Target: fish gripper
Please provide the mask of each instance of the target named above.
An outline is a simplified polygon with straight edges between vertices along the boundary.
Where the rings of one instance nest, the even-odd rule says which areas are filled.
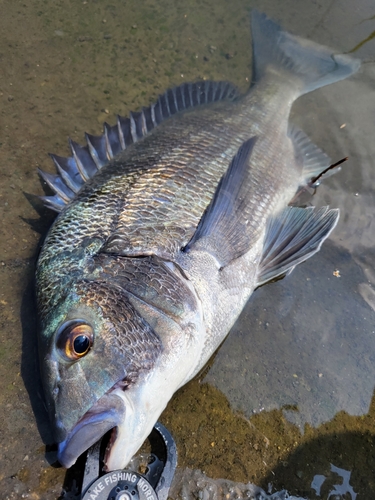
[[[100,458],[101,440],[96,443],[88,450],[83,480],[81,500],[167,500],[168,494],[177,464],[177,452],[175,443],[169,431],[160,423],[156,423],[149,439],[151,446],[151,454],[145,472],[140,472],[129,469],[122,469],[100,474]]]

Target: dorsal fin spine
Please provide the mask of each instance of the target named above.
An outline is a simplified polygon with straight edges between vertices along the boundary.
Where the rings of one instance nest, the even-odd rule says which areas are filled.
[[[121,123],[120,118],[121,118],[118,114],[117,116],[117,125],[119,138],[122,150],[123,150],[126,148],[124,135],[121,127]]]
[[[157,124],[155,116],[155,104],[153,104],[150,109],[151,109],[151,119],[154,126],[158,125]]]
[[[166,94],[165,101],[166,99],[166,104],[169,116],[176,113],[177,111],[177,109],[175,107],[174,99],[173,98],[173,93],[171,97],[171,89],[169,89]]]
[[[134,142],[133,137],[131,131],[131,122],[130,117],[120,117],[120,122],[122,129],[122,130],[124,137],[125,149],[130,146]]]
[[[204,86],[208,88],[205,88],[205,91],[202,96],[203,98],[203,103],[205,104],[207,103],[207,99],[210,86],[209,87],[209,82],[208,84]]]
[[[56,212],[60,212],[65,206],[67,203],[56,194],[52,196],[41,196],[39,197],[46,207]]]
[[[146,118],[143,110],[142,109],[140,116],[141,128],[142,136],[145,136],[148,132],[147,124],[146,122]]]
[[[86,138],[90,141],[91,148],[89,148],[91,156],[95,155],[95,158],[99,159],[97,166],[100,170],[110,159],[107,153],[105,135],[103,134],[99,136],[92,135],[90,134],[86,134]]]
[[[176,89],[174,89],[176,88],[172,89],[172,93],[173,97],[176,110],[177,113],[179,110],[178,101],[177,103]]]
[[[37,169],[40,175],[53,191],[67,204],[74,196],[74,192],[63,182],[62,178],[58,175],[51,174],[47,172],[45,172],[40,169]]]
[[[196,95],[197,103],[198,105],[202,104],[201,99],[201,86],[197,85],[196,88]]]
[[[78,193],[84,182],[80,177],[78,183],[76,179],[72,174],[70,174],[65,170],[60,162],[67,159],[58,157],[53,154],[49,154],[55,165],[57,171],[66,184],[74,193]],[[70,159],[74,161],[73,157]]]
[[[214,95],[214,99],[213,99],[215,102],[219,100],[220,100],[221,92],[222,94],[222,89],[219,87],[215,89]]]
[[[180,111],[186,110],[200,104],[204,104],[226,98],[234,99],[239,95],[237,89],[228,82],[220,82],[203,81],[194,83],[186,83],[168,90],[158,98],[156,102],[138,112],[130,113],[129,117],[117,116],[117,123],[111,127],[108,123],[104,123],[103,135],[96,136],[85,133],[85,137],[87,145],[83,147],[69,139],[72,156],[67,158],[51,155],[59,175],[53,175],[40,171],[40,175],[57,195],[41,197],[45,205],[59,212],[63,206],[72,200],[86,182],[90,179],[121,151],[138,141],[164,120]]]
[[[186,109],[184,108],[186,107],[185,105],[184,92],[182,92],[182,88],[181,86],[176,88],[176,97],[177,101],[178,101],[179,96],[181,101],[181,105],[179,109],[180,110]]]
[[[107,155],[111,160],[113,157],[113,153],[110,140],[109,137],[109,128],[110,128],[109,124],[105,123],[104,124],[104,133],[106,145],[106,149]]]
[[[170,103],[171,104],[169,99],[168,90],[167,93],[165,95],[166,106],[168,111],[168,116],[171,116],[173,113],[171,109]]]
[[[104,162],[99,158],[98,153],[92,144],[91,140],[90,139],[90,135],[86,133],[85,136],[86,140],[90,153],[91,156],[99,171],[104,165]]]
[[[152,110],[151,106],[147,108],[143,108],[142,110],[145,126],[145,128],[146,132],[150,132],[154,127],[155,126],[152,119]]]
[[[75,161],[80,174],[84,181],[85,183],[90,178],[76,151],[76,145],[73,140],[69,138],[69,143],[72,154]]]
[[[76,194],[77,194],[80,188],[77,187],[77,186],[72,183],[70,178],[66,173],[59,165],[60,164],[55,163],[56,168],[59,174],[67,186]]]
[[[136,129],[136,124],[133,115],[133,113],[130,113],[130,125],[131,135],[134,143],[137,142],[138,139]]]
[[[186,109],[192,106],[191,98],[191,88],[190,90],[191,85],[189,84],[187,84],[184,89],[185,108]]]

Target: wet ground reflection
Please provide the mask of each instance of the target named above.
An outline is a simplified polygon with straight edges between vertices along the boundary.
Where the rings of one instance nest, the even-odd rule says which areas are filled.
[[[242,316],[216,356],[214,363],[205,379],[224,392],[234,409],[243,411],[247,416],[260,411],[283,407],[292,409],[283,411],[288,419],[303,428],[305,423],[315,426],[333,418],[338,411],[344,410],[353,415],[360,415],[367,412],[373,391],[375,376],[375,331],[373,311],[355,288],[361,285],[369,286],[364,271],[347,251],[328,242],[315,259],[311,259],[295,270],[291,276],[284,280],[259,289],[247,305]],[[269,312],[277,309],[277,317]],[[292,411],[297,406],[299,411]],[[241,371],[238,377],[239,366]]]
[[[344,476],[352,489],[338,499],[354,500],[356,492],[358,500],[372,498],[375,487],[373,472],[375,465],[375,397],[373,396],[368,412],[360,416],[353,416],[344,411],[339,412],[330,420],[316,427],[306,424],[302,431],[288,420],[283,409],[262,412],[247,419],[240,413],[230,412],[227,400],[220,392],[208,385],[194,381],[178,394],[165,415],[165,422],[182,442],[178,441],[180,455],[179,466],[200,469],[210,478],[226,478],[245,483],[249,481],[261,486],[265,491],[278,491],[286,488],[290,494],[313,500],[329,499],[336,486],[345,485]],[[185,409],[185,420],[175,409]],[[190,429],[190,433],[184,433],[183,429]]]

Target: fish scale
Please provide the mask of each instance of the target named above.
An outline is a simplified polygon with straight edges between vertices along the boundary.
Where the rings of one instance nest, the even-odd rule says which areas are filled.
[[[252,121],[245,115],[242,120],[232,118],[238,116],[232,104],[226,107],[219,103],[216,108],[189,112],[161,125],[144,141],[136,144],[134,150],[124,151],[113,163],[109,163],[105,172],[99,173],[83,190],[78,200],[72,204],[56,222],[53,230],[58,233],[54,239],[55,245],[48,241],[47,249],[52,252],[66,250],[69,242],[73,248],[85,236],[97,236],[106,241],[104,251],[124,255],[156,254],[169,259],[189,241],[231,158],[245,139],[252,135]],[[253,175],[255,196],[253,206],[259,207],[258,201],[263,198],[264,190],[269,190],[271,199],[275,183],[269,170],[266,176],[259,168]],[[274,170],[277,176],[283,175],[280,164]],[[155,162],[159,150],[163,152],[162,158]],[[158,196],[164,197],[169,203],[157,201]],[[174,138],[178,144],[177,149],[173,147]],[[261,183],[261,178],[271,180]],[[224,132],[225,138],[217,139]],[[187,163],[190,155],[194,160]],[[259,194],[258,185],[263,188]],[[74,219],[74,227],[69,224]],[[96,219],[100,229],[96,229]],[[256,219],[253,225],[259,225]],[[215,128],[215,117],[218,124]],[[105,208],[101,206],[105,200]]]

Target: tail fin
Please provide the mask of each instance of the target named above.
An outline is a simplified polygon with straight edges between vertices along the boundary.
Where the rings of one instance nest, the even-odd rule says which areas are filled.
[[[356,72],[360,66],[360,61],[345,55],[334,55],[330,49],[308,40],[290,34],[282,30],[280,26],[265,15],[253,9],[251,19],[253,43],[253,83],[257,82],[265,73],[267,66],[271,65],[300,79],[302,83],[301,94],[308,92],[343,79]]]

